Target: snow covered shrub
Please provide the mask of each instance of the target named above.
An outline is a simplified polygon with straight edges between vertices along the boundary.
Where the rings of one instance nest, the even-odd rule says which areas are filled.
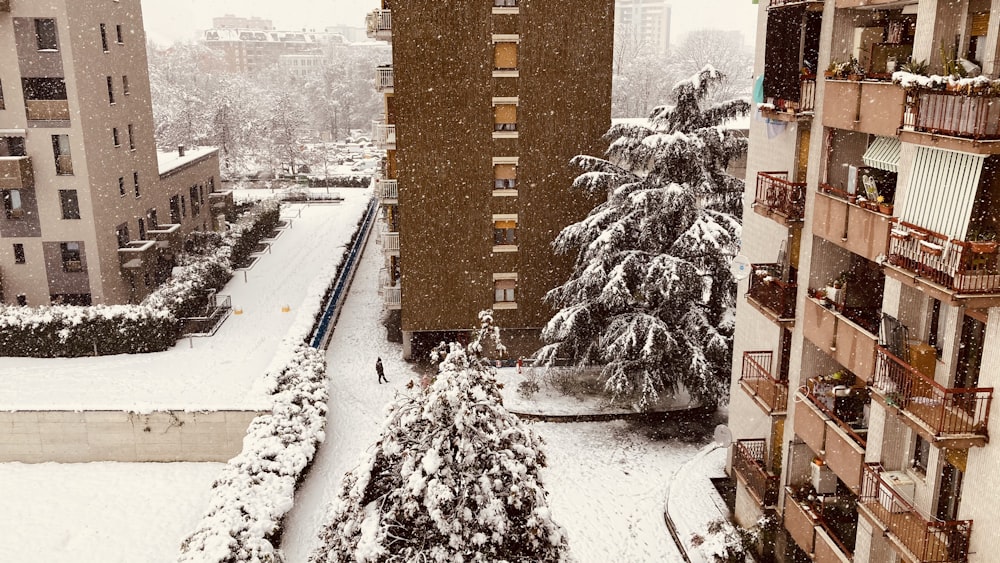
[[[321,547],[309,558],[312,563],[341,561],[388,562],[434,561],[549,562],[569,560],[565,533],[552,519],[538,472],[545,463],[541,439],[503,407],[490,361],[482,355],[484,337],[495,334],[491,316],[484,312],[478,337],[465,348],[451,342],[433,383],[413,397],[404,397],[391,405],[381,437],[356,469],[346,475],[337,499],[331,504],[329,521],[320,533]]]
[[[326,373],[325,352],[300,344],[293,349],[288,364],[272,377],[273,408],[271,413],[259,416],[252,422],[245,438],[243,451],[229,462],[213,485],[213,494],[208,509],[197,529],[183,541],[179,562],[220,563],[275,563],[281,561],[272,541],[279,532],[282,518],[292,506],[296,484],[323,439],[328,396]]]
[[[586,218],[565,228],[553,244],[558,252],[578,255],[569,280],[547,293],[547,299],[560,309],[543,329],[544,348],[535,356],[548,366],[565,357],[578,364],[602,366],[605,390],[614,398],[627,400],[640,409],[648,409],[662,397],[678,393],[682,387],[705,406],[725,402],[728,393],[736,286],[729,269],[739,239],[743,181],[726,173],[727,166],[746,153],[747,139],[723,123],[749,112],[749,102],[736,100],[710,106],[704,101],[711,87],[723,78],[715,69],[708,67],[673,87],[674,106],[655,108],[647,125],[618,124],[609,129],[607,159],[578,155],[573,161],[586,171],[575,180],[574,187],[609,196]]]
[[[708,522],[705,536],[693,534],[690,543],[694,547],[698,549],[706,560],[710,560],[716,563],[746,563],[755,550],[755,546],[761,538],[773,528],[773,521],[766,516],[751,529],[746,529],[735,525],[727,520],[719,519]]]

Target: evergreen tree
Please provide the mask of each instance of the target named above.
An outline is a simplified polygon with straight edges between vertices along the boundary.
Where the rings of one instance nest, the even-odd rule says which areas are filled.
[[[567,282],[547,293],[547,299],[560,309],[544,329],[539,361],[551,365],[555,359],[568,357],[580,365],[601,365],[606,390],[617,400],[626,400],[646,410],[665,394],[669,396],[683,388],[707,406],[724,402],[728,388],[732,344],[735,286],[729,266],[739,240],[743,181],[724,172],[730,162],[746,154],[747,141],[739,132],[723,127],[724,122],[749,113],[749,102],[737,99],[709,106],[704,102],[711,88],[724,77],[708,65],[703,70],[673,87],[674,106],[654,108],[647,125],[618,124],[609,129],[607,159],[578,155],[573,161],[586,171],[573,182],[575,187],[592,192],[607,191],[609,197],[583,220],[565,228],[553,244],[558,253],[577,252],[575,267]]]
[[[443,356],[435,382],[416,396],[403,398],[391,405],[383,435],[357,468],[345,476],[338,498],[332,503],[330,521],[319,534],[322,544],[309,560],[314,563],[329,563],[334,561],[399,562],[435,561],[556,562],[569,560],[567,543],[562,529],[551,519],[538,473],[545,464],[540,439],[504,408],[490,363],[483,355],[483,345],[497,334],[489,312],[480,314],[482,324],[477,337],[465,348],[453,343],[434,352]]]

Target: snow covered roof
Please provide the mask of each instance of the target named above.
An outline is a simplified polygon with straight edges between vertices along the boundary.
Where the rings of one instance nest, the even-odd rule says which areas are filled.
[[[217,147],[185,147],[183,156],[180,155],[178,150],[167,151],[157,150],[158,169],[160,176],[176,171],[176,170],[219,151]]]
[[[748,115],[730,121],[725,124],[725,127],[729,129],[744,131],[748,131],[750,127],[750,116]],[[620,124],[643,125],[648,125],[648,118],[644,117],[629,117],[625,118],[612,118],[612,125]]]
[[[274,43],[292,42],[299,43],[345,43],[343,36],[338,33],[334,33],[310,31],[288,31],[228,28],[206,29],[203,34],[203,40],[211,42],[218,41],[222,42],[231,41],[248,41]]]

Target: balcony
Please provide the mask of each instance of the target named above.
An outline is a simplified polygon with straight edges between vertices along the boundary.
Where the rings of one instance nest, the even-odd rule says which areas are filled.
[[[234,198],[233,193],[230,189],[226,191],[210,192],[209,195],[209,204],[213,214],[224,214],[228,216],[233,213],[234,205]]]
[[[28,121],[68,121],[70,116],[68,100],[25,100],[26,115]]]
[[[885,533],[896,551],[902,556],[903,560],[921,563],[963,563],[967,561],[972,521],[941,521],[921,515],[883,476],[883,468],[878,464],[866,464],[864,468],[862,492],[858,499],[859,512]]]
[[[885,254],[888,243],[891,226],[890,216],[848,202],[848,195],[840,190],[831,186],[821,184],[822,191],[818,193],[814,201],[813,234],[853,253],[872,261]]]
[[[846,544],[853,545],[856,538],[857,513],[853,502],[846,499],[832,498],[829,503],[819,502],[811,502],[805,499],[796,498],[795,490],[786,487],[783,515],[785,528],[798,546],[810,556],[813,561],[821,563],[838,563],[851,561],[853,554]],[[848,536],[844,542],[839,536]]]
[[[827,467],[849,488],[855,492],[860,490],[861,471],[864,460],[868,428],[868,423],[864,416],[864,406],[869,400],[866,388],[854,385],[849,375],[843,378],[846,385],[828,375],[815,377],[809,380],[804,388],[797,393],[794,426],[796,434],[808,445],[810,449],[824,459]]]
[[[814,298],[807,298],[804,303],[803,320],[803,336],[821,350],[864,381],[870,381],[875,367],[875,350],[877,346],[877,337],[866,328],[831,306],[823,306],[820,301]]]
[[[792,182],[788,180],[788,172],[774,172],[758,172],[755,200],[753,207],[754,211],[763,216],[772,218],[781,225],[788,226],[802,222],[805,206],[805,182]]]
[[[15,189],[20,190],[34,188],[33,169],[30,156],[14,156],[12,157],[0,157],[0,189]]]
[[[396,146],[396,129],[395,124],[389,124],[379,121],[373,121],[372,126],[372,139],[378,148],[385,150],[395,150]]]
[[[148,268],[156,265],[159,251],[156,240],[129,241],[126,246],[118,249],[120,264],[120,268],[128,270],[135,270]]]
[[[989,441],[988,426],[993,388],[947,388],[879,345],[877,349],[875,374],[872,383],[873,396],[891,411],[898,411],[905,421],[928,441],[943,447],[960,448],[974,446],[983,446]]]
[[[769,351],[754,351],[743,353],[743,366],[740,382],[742,387],[768,415],[782,414],[786,411],[788,395],[788,380],[780,380],[771,375],[773,353]]]
[[[811,75],[800,78],[799,98],[795,100],[787,100],[779,98],[770,98],[769,103],[761,106],[761,112],[763,116],[774,120],[790,122],[811,119],[815,109],[816,77]],[[777,0],[780,4],[805,3],[800,1],[796,2],[790,2],[782,0]],[[771,7],[775,6],[776,0],[772,0]]]
[[[760,505],[765,507],[776,505],[778,495],[779,477],[768,472],[764,465],[764,456],[766,449],[765,439],[741,440],[735,442],[732,465],[734,471]]]
[[[398,204],[398,181],[394,179],[377,178],[375,184],[375,195],[380,200],[383,205],[391,205]]]
[[[399,252],[400,248],[399,243],[399,232],[382,231],[381,236],[381,240],[383,251],[386,256],[399,256]]]
[[[826,79],[825,86],[823,120],[824,126],[894,138],[903,122],[904,108],[906,98],[904,90],[891,82],[835,80]]]
[[[906,110],[904,115],[902,140],[927,146],[990,154],[1000,154],[1000,142],[989,141],[1000,141],[1000,94],[988,91],[971,93],[967,92],[923,89],[909,91],[906,97]]]
[[[763,314],[779,324],[794,325],[795,309],[795,302],[797,286],[796,281],[782,281],[782,265],[774,263],[752,265],[752,270],[749,289],[747,293],[748,302]],[[794,277],[794,268],[793,273],[790,277]]]
[[[915,287],[919,287],[936,298],[951,303],[961,301],[965,306],[977,308],[1000,306],[1000,265],[996,243],[957,240],[904,221],[899,221],[895,228],[891,229],[885,270],[887,275]]]
[[[389,65],[376,67],[376,88],[378,92],[382,92],[389,93],[393,91],[394,87],[394,78],[393,67]]]
[[[71,155],[57,155],[55,158],[55,166],[57,175],[65,176],[66,175],[74,175],[73,161]]]
[[[378,40],[382,40],[391,42],[392,37],[391,14],[391,10],[385,9],[376,9],[366,15],[366,26],[367,36],[372,39]]]
[[[870,7],[886,4],[898,3],[898,0],[836,0],[835,4],[837,8],[847,8]]]
[[[183,235],[178,224],[163,224],[154,229],[147,229],[147,236],[152,240],[156,241],[157,246],[166,258],[170,258],[176,253],[182,252],[183,244]]]

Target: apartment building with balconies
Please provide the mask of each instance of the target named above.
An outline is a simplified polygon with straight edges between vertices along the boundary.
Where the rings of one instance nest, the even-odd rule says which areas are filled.
[[[586,216],[599,200],[570,186],[579,172],[569,162],[577,154],[603,154],[602,136],[609,128],[614,5],[610,0],[588,3],[585,9],[570,1],[484,0],[458,5],[422,0],[395,5],[387,0],[366,19],[369,37],[392,42],[392,65],[375,69],[377,86],[385,97],[385,116],[373,125],[373,140],[388,152],[375,186],[384,207],[386,267],[382,277],[382,295],[407,357],[420,356],[443,338],[460,338],[471,329],[479,311],[492,308],[512,356],[528,355],[540,346],[539,333],[554,311],[543,299],[546,292],[567,279],[574,257],[554,255],[550,245],[562,228]]]
[[[0,200],[0,303],[38,306],[52,303],[85,304],[138,302],[169,273],[175,248],[191,230],[212,228],[215,224],[209,203],[218,181],[218,158],[214,150],[201,149],[179,160],[159,159],[154,140],[144,32],[139,0],[119,0],[97,3],[62,0],[13,0],[0,3]]]
[[[1000,43],[995,1],[875,1],[833,0],[806,2],[760,2],[755,72],[762,80],[761,119],[752,124],[745,202],[743,252],[753,264],[748,280],[740,284],[729,422],[734,434],[730,469],[737,483],[736,520],[749,528],[765,515],[779,523],[775,541],[764,549],[780,561],[882,561],[937,562],[991,561],[999,492],[993,478],[1000,451],[990,443],[993,387],[1000,378],[1000,350],[989,346],[1000,328],[1000,262],[997,255],[1000,123],[997,55]],[[987,80],[950,88],[893,72],[920,70],[909,61],[926,61],[929,74],[949,74],[958,58],[974,62]]]

